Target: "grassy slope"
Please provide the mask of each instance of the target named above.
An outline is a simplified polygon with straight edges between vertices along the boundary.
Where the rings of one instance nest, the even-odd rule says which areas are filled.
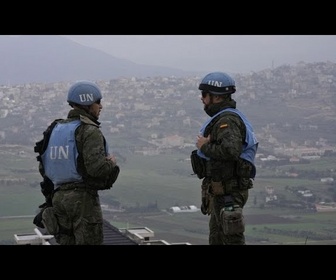
[[[143,156],[136,155],[128,158],[126,162],[121,164],[121,174],[113,189],[101,192],[101,201],[112,199],[120,201],[124,206],[134,207],[157,203],[159,208],[163,210],[175,205],[193,205],[200,206],[200,181],[191,174],[190,162],[185,160],[188,156],[182,155]],[[311,244],[312,240],[309,236],[312,232],[326,235],[336,227],[336,213],[297,213],[289,209],[260,209],[253,205],[253,195],[260,195],[265,186],[272,185],[278,190],[284,192],[285,185],[308,185],[312,188],[318,187],[319,183],[314,181],[287,179],[267,179],[257,178],[248,203],[245,209],[247,241],[252,244],[263,239],[268,243],[285,244],[291,244],[291,242]],[[39,204],[43,202],[38,183],[40,179],[34,154],[28,151],[25,155],[16,157],[8,156],[5,162],[1,161],[0,177],[24,178],[26,182],[10,185],[0,184],[0,240],[4,243],[12,242],[14,233],[32,233],[34,226],[31,222]],[[189,242],[193,244],[207,244],[208,224],[208,216],[203,216],[200,212],[170,215],[164,212],[150,214],[146,213],[104,215],[109,221],[119,227],[132,226],[146,226],[154,230],[156,237],[172,242]],[[268,215],[273,217],[286,216],[292,216],[276,223],[262,220]],[[25,217],[5,218],[8,216],[29,216]],[[328,166],[319,162],[318,166]],[[333,241],[323,241],[329,244]]]

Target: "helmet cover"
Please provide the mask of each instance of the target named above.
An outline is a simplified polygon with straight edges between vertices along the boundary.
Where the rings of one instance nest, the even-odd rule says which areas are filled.
[[[207,74],[202,80],[199,86],[199,90],[202,90],[210,93],[213,94],[219,95],[224,94],[231,94],[235,92],[236,91],[235,82],[229,75],[223,72],[214,72]]]
[[[74,103],[80,105],[90,105],[97,102],[98,100],[102,99],[102,95],[100,90],[96,84],[92,82],[88,81],[78,81],[69,88],[67,100],[70,103]]]

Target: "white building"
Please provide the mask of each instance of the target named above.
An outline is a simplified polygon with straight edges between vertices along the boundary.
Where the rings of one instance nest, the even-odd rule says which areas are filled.
[[[169,212],[174,213],[178,213],[195,212],[200,211],[200,209],[193,205],[189,205],[191,206],[174,206],[169,208]]]

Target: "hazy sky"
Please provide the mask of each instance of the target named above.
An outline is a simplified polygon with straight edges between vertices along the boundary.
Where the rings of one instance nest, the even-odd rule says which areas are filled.
[[[325,62],[327,61],[336,62],[336,35],[66,35],[66,37],[86,46],[92,47],[101,50],[118,58],[123,58],[139,64],[154,65],[178,68],[183,70],[208,71],[243,72],[257,71],[274,66],[275,67],[285,64],[289,64],[294,65],[298,62],[303,61],[308,63],[315,62]]]

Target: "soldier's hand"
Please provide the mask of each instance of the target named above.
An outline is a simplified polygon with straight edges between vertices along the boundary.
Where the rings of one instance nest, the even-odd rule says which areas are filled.
[[[211,199],[209,196],[207,197],[202,198],[201,211],[203,215],[210,215],[211,213]]]
[[[207,215],[208,209],[207,210],[208,206],[206,200],[206,198],[202,198],[201,211],[203,215]]]
[[[198,135],[196,145],[196,146],[199,150],[204,144],[209,142],[210,140],[210,134],[208,137],[204,137],[200,135]]]
[[[116,156],[110,155],[106,157],[106,159],[112,161],[113,162],[113,166],[116,166],[117,165],[117,161],[115,157]]]

